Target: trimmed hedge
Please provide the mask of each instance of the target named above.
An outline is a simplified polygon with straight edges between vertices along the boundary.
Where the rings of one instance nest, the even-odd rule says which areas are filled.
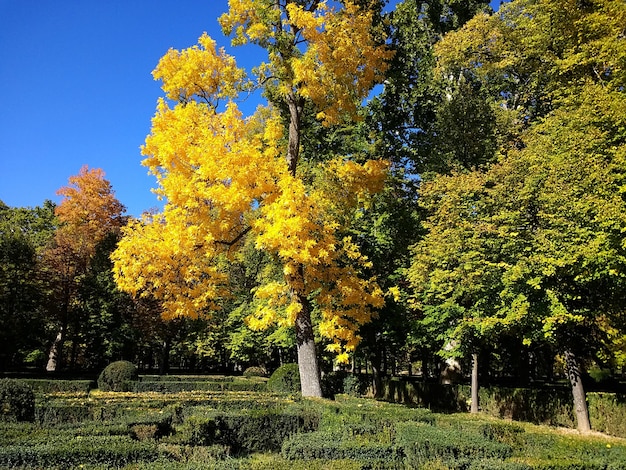
[[[402,451],[390,442],[380,442],[377,435],[366,438],[354,438],[346,439],[343,435],[330,431],[319,431],[306,434],[296,434],[283,443],[281,455],[288,460],[299,460],[320,459],[339,460],[344,459],[371,462],[402,462]]]
[[[122,392],[132,390],[132,383],[138,380],[138,370],[135,365],[127,361],[117,361],[110,364],[103,370],[98,379],[98,388],[102,391],[109,391]]]
[[[265,391],[266,387],[265,381],[252,379],[240,379],[235,381],[221,381],[217,382],[211,381],[146,381],[134,382],[132,385],[132,391],[136,393],[150,392],[169,393],[176,393],[188,391],[224,391],[261,392]]]
[[[272,392],[289,393],[295,394],[301,392],[300,376],[298,364],[291,363],[289,364],[284,364],[274,371],[267,382],[267,390]]]
[[[317,429],[321,417],[315,411],[306,409],[294,410],[277,409],[267,408],[224,413],[215,411],[197,415],[193,415],[185,419],[185,424],[180,430],[185,437],[183,441],[187,444],[196,446],[219,445],[227,446],[233,454],[257,452],[279,451],[284,440],[297,433],[305,433]]]
[[[34,392],[38,394],[63,393],[71,393],[88,395],[89,391],[97,387],[97,383],[93,380],[68,380],[46,379],[19,379],[23,382],[31,386]]]
[[[503,460],[512,455],[512,446],[490,440],[480,435],[461,431],[451,428],[447,429],[424,424],[406,422],[397,424],[396,428],[398,445],[402,447],[406,458],[406,464],[411,468],[417,468],[427,462],[438,459],[446,462],[453,461],[470,461],[480,459],[494,459]]]
[[[34,421],[35,417],[35,396],[31,387],[20,380],[4,378],[0,380],[0,421]]]
[[[243,373],[243,377],[265,377],[268,375],[267,374],[264,368],[256,366],[246,368]]]
[[[80,465],[88,464],[95,465],[105,465],[109,467],[118,467],[140,461],[153,461],[158,457],[159,453],[155,442],[145,441],[134,441],[127,437],[115,436],[78,436],[72,439],[57,439],[46,442],[29,445],[13,445],[0,447],[0,466],[7,468],[13,468],[21,466],[63,468],[76,468]]]
[[[237,378],[232,376],[206,375],[140,375],[137,379],[141,382],[145,381],[148,382],[201,382],[205,381],[212,382],[233,382]]]
[[[495,417],[548,425],[575,428],[576,424],[570,390],[566,387],[541,388],[481,387],[479,391],[480,408],[485,413]],[[378,399],[390,402],[419,406],[442,412],[466,412],[470,394],[470,387],[466,385],[449,385],[412,381],[396,377],[383,381],[383,389]],[[587,398],[592,429],[626,439],[626,394],[588,392]]]

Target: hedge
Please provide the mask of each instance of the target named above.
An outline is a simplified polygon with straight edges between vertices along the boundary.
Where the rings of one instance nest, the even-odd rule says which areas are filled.
[[[342,459],[379,462],[395,462],[400,463],[403,457],[401,450],[390,442],[380,442],[376,435],[369,438],[347,438],[341,434],[331,431],[319,431],[307,434],[296,434],[284,442],[281,451],[281,455],[288,460],[298,460],[321,459],[338,460]]]
[[[447,462],[452,461],[470,461],[478,459],[493,459],[504,460],[512,454],[512,447],[502,443],[490,440],[480,435],[449,428],[444,428],[418,423],[406,422],[396,424],[397,442],[402,448],[406,457],[406,463],[409,468],[416,468],[428,461],[439,459]]]
[[[177,393],[187,391],[237,391],[260,392],[265,391],[266,385],[264,381],[243,379],[236,381],[182,381],[142,381],[133,383],[131,389],[135,393],[151,392],[170,393]]]
[[[67,380],[45,379],[19,379],[32,387],[35,393],[39,394],[62,393],[75,393],[87,395],[91,390],[97,387],[96,380]]]
[[[159,454],[156,443],[152,441],[134,441],[127,437],[115,436],[78,436],[69,440],[53,440],[43,443],[38,443],[30,445],[12,445],[0,447],[0,466],[11,468],[23,466],[63,468],[76,468],[80,465],[89,464],[96,464],[117,467],[139,461],[151,461],[156,459]]]
[[[184,425],[177,430],[183,435],[179,437],[185,443],[191,445],[213,445],[217,444],[227,446],[233,454],[239,454],[253,452],[279,451],[284,440],[294,434],[310,432],[318,428],[320,417],[314,411],[305,409],[297,410],[289,410],[277,408],[260,408],[262,409],[242,410],[229,412],[211,411],[186,417]]]
[[[576,428],[571,394],[568,387],[543,388],[480,387],[479,398],[481,411],[495,417],[548,425]],[[466,412],[471,392],[468,385],[449,385],[411,381],[399,378],[384,380],[382,390],[378,398],[385,401],[419,406],[441,412]],[[626,394],[588,392],[587,398],[592,429],[615,436],[626,438]]]

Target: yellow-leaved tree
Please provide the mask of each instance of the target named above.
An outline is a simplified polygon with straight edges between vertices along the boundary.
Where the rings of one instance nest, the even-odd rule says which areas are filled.
[[[235,104],[236,96],[256,85],[208,35],[201,36],[197,45],[183,51],[171,50],[161,59],[153,75],[162,81],[166,99],[161,99],[143,150],[145,164],[159,181],[158,194],[167,201],[162,212],[129,224],[113,257],[116,280],[120,288],[136,295],[153,296],[161,301],[167,317],[194,316],[218,307],[219,301],[228,296],[228,264],[241,257],[244,244],[250,242],[273,257],[282,267],[282,275],[256,288],[257,309],[248,319],[249,326],[260,329],[276,323],[295,327],[303,396],[322,396],[311,313],[314,305],[321,313],[319,333],[332,341],[328,347],[343,363],[359,341],[357,330],[383,305],[383,294],[375,279],[367,275],[369,262],[352,239],[345,235],[346,215],[367,206],[369,195],[382,189],[389,164],[379,159],[358,163],[348,155],[320,164],[300,164],[304,109],[308,106],[325,126],[355,121],[359,105],[376,83],[382,80],[390,53],[380,40],[382,34],[372,23],[372,12],[351,3],[293,0],[230,0],[229,11],[220,18],[220,24],[236,45],[254,43],[268,50],[268,60],[255,69],[257,84],[264,87],[270,103],[246,119]]]

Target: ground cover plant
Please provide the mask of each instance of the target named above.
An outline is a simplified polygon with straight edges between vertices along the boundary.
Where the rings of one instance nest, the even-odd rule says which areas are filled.
[[[586,437],[574,431],[503,420],[486,415],[442,414],[419,408],[338,394],[335,400],[303,399],[299,394],[258,391],[259,378],[230,377],[144,376],[137,383],[170,384],[251,384],[250,391],[206,388],[180,391],[175,388],[140,392],[116,392],[93,389],[87,393],[79,387],[66,386],[68,391],[43,392],[59,387],[44,386],[37,388],[34,417],[27,421],[5,420],[0,422],[0,468],[169,469],[423,469],[485,470],[568,469],[613,470],[626,467],[626,440],[598,434]]]

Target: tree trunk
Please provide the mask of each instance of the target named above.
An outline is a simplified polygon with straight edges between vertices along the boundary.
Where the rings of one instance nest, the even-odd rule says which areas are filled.
[[[381,397],[382,393],[381,361],[381,353],[379,348],[374,344],[375,350],[370,356],[371,367],[372,373],[372,378],[373,394],[375,398]]]
[[[575,354],[569,350],[565,350],[565,360],[566,372],[572,387],[573,401],[577,424],[577,429],[583,433],[589,432],[591,428],[585,392],[581,374],[579,361]]]
[[[301,134],[302,129],[301,128],[302,115],[304,107],[304,100],[291,94],[287,99],[290,114],[289,133],[288,137],[287,162],[289,171],[292,176],[295,176],[299,157]]]
[[[304,397],[322,397],[321,384],[320,376],[312,323],[310,313],[310,304],[307,298],[299,298],[302,308],[298,314],[295,323],[298,361],[301,384],[301,392]]]
[[[50,348],[48,361],[46,367],[46,371],[50,372],[54,372],[58,371],[61,367],[62,351],[63,343],[65,339],[65,328],[63,325],[59,330]]]
[[[471,406],[470,413],[479,413],[479,380],[478,382],[479,374],[479,357],[478,353],[472,353],[472,364],[471,387]]]

